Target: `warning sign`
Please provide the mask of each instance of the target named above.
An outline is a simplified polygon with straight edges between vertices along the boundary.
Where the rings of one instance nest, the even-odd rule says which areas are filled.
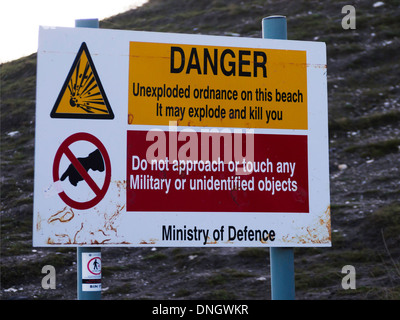
[[[328,114],[326,45],[320,42],[95,29],[41,27],[39,34],[35,142],[35,160],[33,246],[184,247],[323,247],[331,245]],[[92,255],[85,263],[88,289],[99,289],[95,277],[100,272],[101,258]]]
[[[101,273],[101,260],[99,257],[95,257],[91,259],[90,259],[88,263],[87,264],[87,269],[91,274],[96,275],[100,275]]]
[[[111,166],[109,157],[107,151],[101,141],[92,135],[87,133],[82,132],[71,135],[60,146],[55,157],[53,167],[53,178],[55,183],[66,180],[68,177],[70,184],[76,187],[78,183],[83,180],[88,185],[95,195],[94,197],[82,202],[77,201],[68,196],[64,190],[58,194],[65,203],[73,208],[83,210],[91,208],[100,202],[106,193],[111,181]],[[92,143],[97,149],[84,158],[77,158],[71,151],[69,147],[72,144],[81,141],[86,141]],[[105,179],[102,187],[99,187],[88,172],[90,169],[94,171],[105,171]],[[63,155],[65,155],[71,163],[63,173],[61,179],[59,175],[60,167],[60,162]]]
[[[96,119],[113,119],[114,115],[107,98],[97,73],[85,42],[83,42],[77,55],[56,102],[50,114],[52,118],[73,118]]]
[[[101,291],[101,252],[89,253],[84,252],[82,255],[82,291]]]

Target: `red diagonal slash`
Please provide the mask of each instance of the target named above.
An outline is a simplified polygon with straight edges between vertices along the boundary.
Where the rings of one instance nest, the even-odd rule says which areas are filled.
[[[75,209],[86,210],[98,204],[104,197],[107,191],[111,181],[111,164],[109,156],[104,146],[98,138],[88,133],[80,132],[70,136],[61,144],[56,153],[53,165],[53,178],[54,182],[59,181],[59,169],[61,157],[65,154],[71,163],[91,189],[95,194],[95,198],[83,202],[79,202],[72,199],[63,191],[59,193],[60,198],[68,205]],[[101,189],[90,176],[74,154],[70,151],[69,146],[78,141],[87,141],[95,145],[100,152],[103,158],[105,166],[105,181]]]
[[[89,186],[96,195],[96,196],[100,194],[101,192],[100,188],[97,185],[79,161],[67,146],[63,151],[72,164]]]

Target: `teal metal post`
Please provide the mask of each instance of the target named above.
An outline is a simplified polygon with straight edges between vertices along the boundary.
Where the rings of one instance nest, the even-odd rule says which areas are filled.
[[[262,37],[265,39],[276,39],[287,40],[287,25],[286,18],[285,16],[275,15],[276,16],[271,16],[267,17],[262,20]]]
[[[294,260],[294,250],[290,247],[271,247],[270,252],[271,287],[271,296],[272,300],[294,300],[295,298]],[[285,16],[271,16],[263,19],[262,22],[262,37],[266,39],[280,39],[287,40],[287,24]]]
[[[101,300],[101,258],[99,263],[96,257],[101,257],[101,248],[85,247],[77,247],[77,300]],[[99,19],[77,19],[75,22],[75,27],[86,28],[99,28]],[[95,262],[97,268],[100,268],[100,274],[99,276],[97,270],[88,271],[89,268],[94,265],[93,262]]]
[[[272,300],[295,300],[295,290],[294,267],[294,252],[293,248],[279,247],[270,247],[270,259],[271,281],[271,296]]]
[[[75,20],[75,27],[95,28],[99,28],[99,21],[96,17],[96,19],[79,19]]]

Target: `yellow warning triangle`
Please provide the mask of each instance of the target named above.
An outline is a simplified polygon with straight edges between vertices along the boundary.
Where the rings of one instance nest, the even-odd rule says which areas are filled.
[[[99,78],[85,42],[83,42],[75,59],[68,75],[55,104],[50,114],[51,118],[72,118],[95,119],[113,119],[114,115],[107,98]]]

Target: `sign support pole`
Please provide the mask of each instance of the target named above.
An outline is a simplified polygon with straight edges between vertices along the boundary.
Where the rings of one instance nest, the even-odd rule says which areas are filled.
[[[294,260],[294,249],[291,247],[270,247],[270,259],[271,281],[271,296],[272,300],[294,300],[295,298]],[[262,37],[265,39],[280,39],[287,40],[287,24],[285,16],[270,16],[262,19]]]
[[[88,266],[82,264],[84,255],[90,254],[94,254],[100,256],[101,254],[101,248],[83,247],[78,247],[77,250],[77,300],[101,300],[101,289],[94,291],[89,291],[83,290],[83,277],[85,272],[83,272],[83,268],[88,268]],[[75,27],[99,28],[99,23],[98,19],[79,19],[75,21]],[[100,275],[100,282],[101,280],[101,273]]]

